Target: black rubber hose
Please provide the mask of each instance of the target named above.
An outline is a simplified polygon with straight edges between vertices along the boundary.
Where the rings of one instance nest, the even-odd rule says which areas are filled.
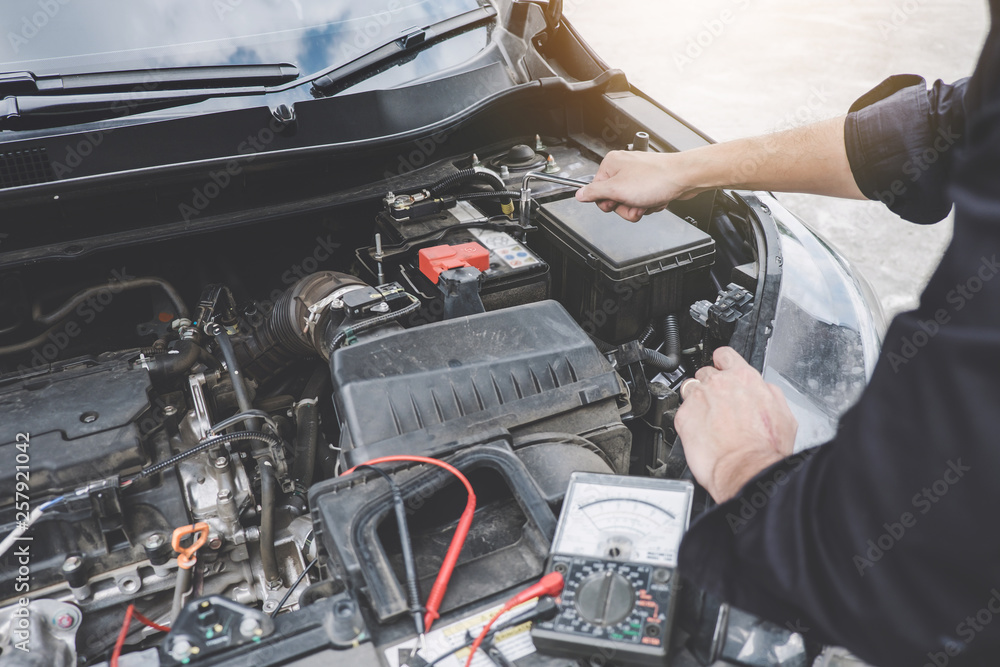
[[[503,190],[502,191],[484,192],[486,191],[468,193],[464,193],[457,198],[465,200],[488,198],[497,198],[509,200],[512,198],[519,198],[521,193]]]
[[[664,322],[664,354],[645,348],[641,348],[640,352],[642,360],[648,365],[659,371],[669,373],[675,371],[679,366],[681,361],[680,354],[680,343],[677,319],[675,315],[666,315]]]
[[[145,366],[154,381],[167,381],[188,372],[198,360],[210,368],[217,369],[221,368],[221,364],[202,347],[193,341],[183,340],[178,342],[175,348],[178,354],[159,354],[145,361]]]
[[[295,416],[297,427],[294,457],[291,469],[291,474],[293,478],[301,483],[303,487],[309,488],[313,477],[319,429],[319,414],[317,397],[303,398],[295,407]]]
[[[400,487],[388,473],[374,466],[361,464],[357,468],[371,469],[378,474],[389,484],[392,495],[403,559],[409,608],[415,624],[418,635],[422,635],[424,631],[423,609],[420,595],[415,561],[406,514],[406,508]]]
[[[111,289],[110,285],[101,285],[87,288],[79,292],[50,314],[41,314],[39,304],[35,304],[32,315],[34,321],[44,325],[55,324],[72,315],[75,310],[89,298]],[[189,318],[189,312],[185,303],[175,288],[167,281],[157,277],[143,277],[118,281],[114,285],[114,290],[118,292],[149,287],[159,287],[164,291],[173,304],[177,311],[176,315],[180,318]]]
[[[314,372],[305,385],[300,401],[295,405],[295,416],[297,427],[294,457],[291,472],[293,479],[297,480],[305,487],[310,486],[313,476],[319,432],[319,412],[318,399],[325,390],[330,378],[330,374],[327,368],[320,366]]]
[[[671,359],[677,359],[676,365],[680,364],[681,343],[680,338],[678,320],[676,314],[669,314],[664,319],[664,340],[663,351],[666,356]]]
[[[276,436],[262,432],[234,432],[205,439],[190,449],[140,471],[136,477],[143,478],[165,469],[171,467],[184,460],[201,452],[224,443],[245,440],[257,440],[276,447],[282,443]]]
[[[237,362],[235,350],[226,330],[216,322],[209,327],[209,333],[213,335],[221,351],[227,367],[236,397],[240,412],[247,412],[252,410],[252,403]],[[259,427],[259,423],[252,422],[255,429]]]
[[[260,551],[262,567],[266,580],[270,585],[281,581],[277,561],[275,542],[274,514],[277,501],[277,481],[272,462],[266,458],[261,458],[259,465],[261,480]]]
[[[436,196],[444,192],[453,185],[466,181],[477,179],[488,180],[495,190],[505,190],[505,184],[498,176],[486,170],[478,170],[474,168],[470,168],[456,172],[440,180],[428,189],[432,196]]]

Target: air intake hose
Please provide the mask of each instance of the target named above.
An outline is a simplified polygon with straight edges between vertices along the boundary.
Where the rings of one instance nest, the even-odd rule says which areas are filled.
[[[272,310],[258,323],[253,323],[252,334],[244,337],[236,347],[240,365],[247,375],[257,380],[262,380],[273,376],[299,359],[325,355],[326,346],[322,340],[330,317],[341,317],[340,312],[334,313],[326,305],[316,311],[311,327],[306,325],[310,320],[310,307],[328,299],[338,298],[349,291],[366,287],[365,283],[356,277],[334,271],[324,271],[306,276],[283,293],[276,301]]]

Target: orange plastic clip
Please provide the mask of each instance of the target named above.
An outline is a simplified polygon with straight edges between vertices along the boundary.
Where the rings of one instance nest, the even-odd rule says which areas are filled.
[[[178,566],[184,569],[192,569],[196,563],[196,555],[198,550],[206,544],[210,528],[208,523],[200,522],[195,524],[176,528],[173,532],[171,544],[174,550],[179,554],[177,558]],[[194,533],[199,533],[191,545],[187,547],[182,547],[180,543],[183,538],[188,535]]]

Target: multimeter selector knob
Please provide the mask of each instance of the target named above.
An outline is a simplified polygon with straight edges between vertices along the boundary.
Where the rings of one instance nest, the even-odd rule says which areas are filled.
[[[607,570],[592,575],[581,583],[575,597],[577,610],[585,620],[595,625],[609,626],[616,625],[629,616],[635,606],[634,591],[630,582],[623,575]]]

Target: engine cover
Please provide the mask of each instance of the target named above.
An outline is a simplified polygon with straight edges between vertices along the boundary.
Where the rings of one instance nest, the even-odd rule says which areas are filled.
[[[12,377],[0,382],[0,447],[5,461],[14,463],[19,432],[29,437],[31,491],[37,497],[46,492],[70,492],[85,483],[102,479],[118,472],[135,469],[149,459],[142,450],[139,418],[150,408],[148,393],[151,386],[149,375],[143,369],[132,369],[124,359],[87,360],[53,369],[45,374],[24,378]],[[13,465],[2,465],[0,469],[0,486],[14,489],[16,472]],[[0,503],[12,502],[14,496],[7,496]]]
[[[486,434],[504,430],[516,435],[543,432],[570,433],[588,438],[602,450],[614,469],[623,473],[628,467],[632,435],[620,420],[619,401],[622,390],[618,375],[564,308],[555,301],[545,301],[441,322],[343,348],[334,353],[331,362],[335,402],[341,426],[341,447],[348,465],[358,465],[378,456],[407,453],[434,456],[481,441]]]

